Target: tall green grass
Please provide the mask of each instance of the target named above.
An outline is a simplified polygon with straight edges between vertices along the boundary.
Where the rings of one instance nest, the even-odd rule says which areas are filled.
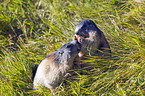
[[[71,1],[67,0],[60,1],[62,0],[1,0],[0,5],[0,50],[0,58],[1,96],[29,95],[52,95],[48,89],[42,88],[42,90],[37,92],[32,91],[32,83],[31,79],[32,71],[31,67],[35,64],[39,64],[45,56],[61,47],[64,44],[72,40],[74,33],[75,27],[80,21],[85,19],[89,19],[93,20],[96,24],[104,33],[111,47],[112,55],[112,59],[96,59],[95,57],[91,57],[86,61],[82,61],[83,63],[87,62],[92,65],[93,69],[88,72],[91,75],[82,75],[78,74],[78,80],[71,80],[67,79],[68,85],[62,84],[63,87],[59,86],[56,92],[59,95],[66,95],[78,96],[87,95],[96,96],[100,95],[111,96],[122,96],[126,95],[135,96],[133,95],[141,96],[145,95],[145,28],[145,2],[135,2],[132,0],[90,0],[75,0]]]

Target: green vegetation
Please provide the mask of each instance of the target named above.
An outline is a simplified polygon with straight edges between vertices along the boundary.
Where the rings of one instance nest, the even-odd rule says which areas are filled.
[[[62,0],[0,0],[0,79],[0,86],[1,96],[32,95],[36,94],[39,95],[45,95],[47,96],[51,94],[49,90],[43,88],[42,91],[35,92],[32,90],[32,83],[31,79],[32,71],[31,67],[35,64],[39,64],[45,56],[61,47],[64,44],[72,40],[74,34],[75,26],[81,21],[85,19],[89,19],[93,20],[96,24],[104,33],[111,47],[112,53],[112,58],[107,60],[94,59],[94,57],[90,57],[90,60],[83,62],[89,62],[95,68],[90,71],[91,75],[79,75],[79,81],[73,80],[75,81],[66,80],[69,82],[69,86],[58,87],[57,94],[61,96],[65,96],[69,95],[76,96],[83,96],[87,95],[96,96],[102,95],[109,96],[122,96],[126,95],[135,96],[133,95],[141,96],[145,95],[145,1],[139,2],[135,2],[132,0]]]

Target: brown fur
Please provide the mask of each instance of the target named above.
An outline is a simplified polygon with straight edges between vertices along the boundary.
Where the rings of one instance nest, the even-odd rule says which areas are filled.
[[[79,64],[78,61],[79,63],[79,58],[78,54],[80,49],[80,45],[77,41],[74,41],[70,42],[61,47],[59,50],[52,53],[47,56],[46,57],[39,65],[38,67],[35,75],[33,85],[34,83],[34,89],[36,89],[41,86],[42,86],[49,88],[53,93],[53,89],[59,85],[61,83],[64,76],[68,71],[70,69],[71,69],[74,64]]]

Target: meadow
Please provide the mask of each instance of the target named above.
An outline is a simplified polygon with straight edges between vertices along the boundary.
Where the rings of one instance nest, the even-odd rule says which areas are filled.
[[[51,92],[47,88],[42,88],[41,91],[35,91],[31,90],[33,86],[31,78],[32,72],[32,67],[36,64],[40,64],[44,57],[52,52],[57,50],[64,44],[72,40],[74,35],[75,27],[79,22],[86,19],[90,19],[94,21],[97,26],[103,31],[110,45],[112,53],[111,52],[112,57],[108,59],[97,59],[93,56],[89,58],[90,59],[82,62],[87,62],[91,64],[94,69],[88,72],[91,75],[82,75],[78,74],[77,80],[71,80],[67,79],[66,81],[69,82],[68,86],[62,83],[62,86],[59,86],[56,92],[59,96],[69,96],[67,95],[76,96],[141,96],[145,96],[145,1],[134,2],[138,0],[0,0],[0,86],[1,96],[25,96],[29,95],[32,96],[36,94],[36,96],[52,96]],[[74,70],[76,73],[78,72]]]

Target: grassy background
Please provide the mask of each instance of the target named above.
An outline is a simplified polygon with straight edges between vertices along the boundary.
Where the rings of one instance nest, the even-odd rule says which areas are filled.
[[[82,76],[84,75],[79,75],[78,79],[80,79],[79,82],[75,81],[70,81],[69,87],[65,87],[63,84],[64,89],[60,87],[56,90],[58,95],[69,95],[76,96],[89,95],[96,96],[100,95],[111,96],[118,95],[116,96],[133,95],[141,96],[145,95],[145,29],[145,2],[135,2],[132,0],[75,0],[20,0],[0,0],[0,75],[0,86],[1,96],[28,95],[52,95],[47,89],[43,88],[42,91],[37,92],[33,92],[32,90],[31,71],[32,71],[31,67],[35,64],[39,64],[44,57],[50,53],[56,50],[69,41],[71,41],[74,34],[75,26],[81,21],[85,19],[89,19],[93,20],[96,24],[104,33],[111,47],[112,53],[112,58],[108,60],[102,60],[93,58],[95,57],[89,57],[91,59],[83,62],[90,62],[94,68],[94,69],[90,71],[90,75]]]

